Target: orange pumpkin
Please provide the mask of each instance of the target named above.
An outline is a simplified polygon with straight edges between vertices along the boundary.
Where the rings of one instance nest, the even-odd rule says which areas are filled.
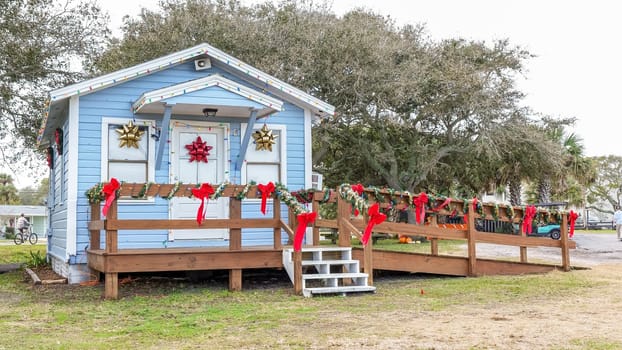
[[[407,240],[410,239],[406,236],[400,236],[399,239],[399,243],[407,243]]]

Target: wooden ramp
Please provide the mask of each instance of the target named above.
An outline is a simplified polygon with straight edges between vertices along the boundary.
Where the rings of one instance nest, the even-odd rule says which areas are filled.
[[[446,275],[453,276],[472,276],[495,275],[516,275],[538,273],[544,273],[556,270],[564,270],[561,265],[555,265],[519,262],[489,259],[477,259],[476,263],[477,269],[471,273],[469,270],[469,258],[456,256],[436,256],[428,254],[418,253],[400,252],[381,250],[373,250],[372,256],[374,269],[382,270]],[[352,253],[353,258],[363,261],[364,257],[364,252],[362,248],[353,248]]]

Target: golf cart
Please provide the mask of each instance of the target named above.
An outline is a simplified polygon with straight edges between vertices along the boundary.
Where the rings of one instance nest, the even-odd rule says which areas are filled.
[[[532,234],[529,236],[546,237],[551,237],[552,239],[559,240],[561,237],[561,225],[558,223],[553,224],[551,223],[536,223],[534,220]],[[534,205],[538,208],[541,207],[547,208],[548,210],[553,209],[563,210],[567,206],[567,202],[559,202],[557,203],[539,203]]]

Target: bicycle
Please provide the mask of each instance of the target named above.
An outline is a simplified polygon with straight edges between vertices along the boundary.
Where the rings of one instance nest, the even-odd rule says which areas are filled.
[[[37,234],[31,231],[31,226],[24,228],[24,232],[19,232],[19,231],[15,233],[14,242],[16,245],[20,245],[25,242],[28,241],[32,245],[36,244],[38,240],[38,238]]]

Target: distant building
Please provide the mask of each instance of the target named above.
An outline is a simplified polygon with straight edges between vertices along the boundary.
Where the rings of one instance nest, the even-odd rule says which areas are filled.
[[[18,217],[23,213],[32,226],[32,231],[36,233],[41,237],[45,237],[46,231],[47,214],[45,206],[17,205],[0,205],[0,227],[2,232],[6,232],[6,227],[14,227]]]

